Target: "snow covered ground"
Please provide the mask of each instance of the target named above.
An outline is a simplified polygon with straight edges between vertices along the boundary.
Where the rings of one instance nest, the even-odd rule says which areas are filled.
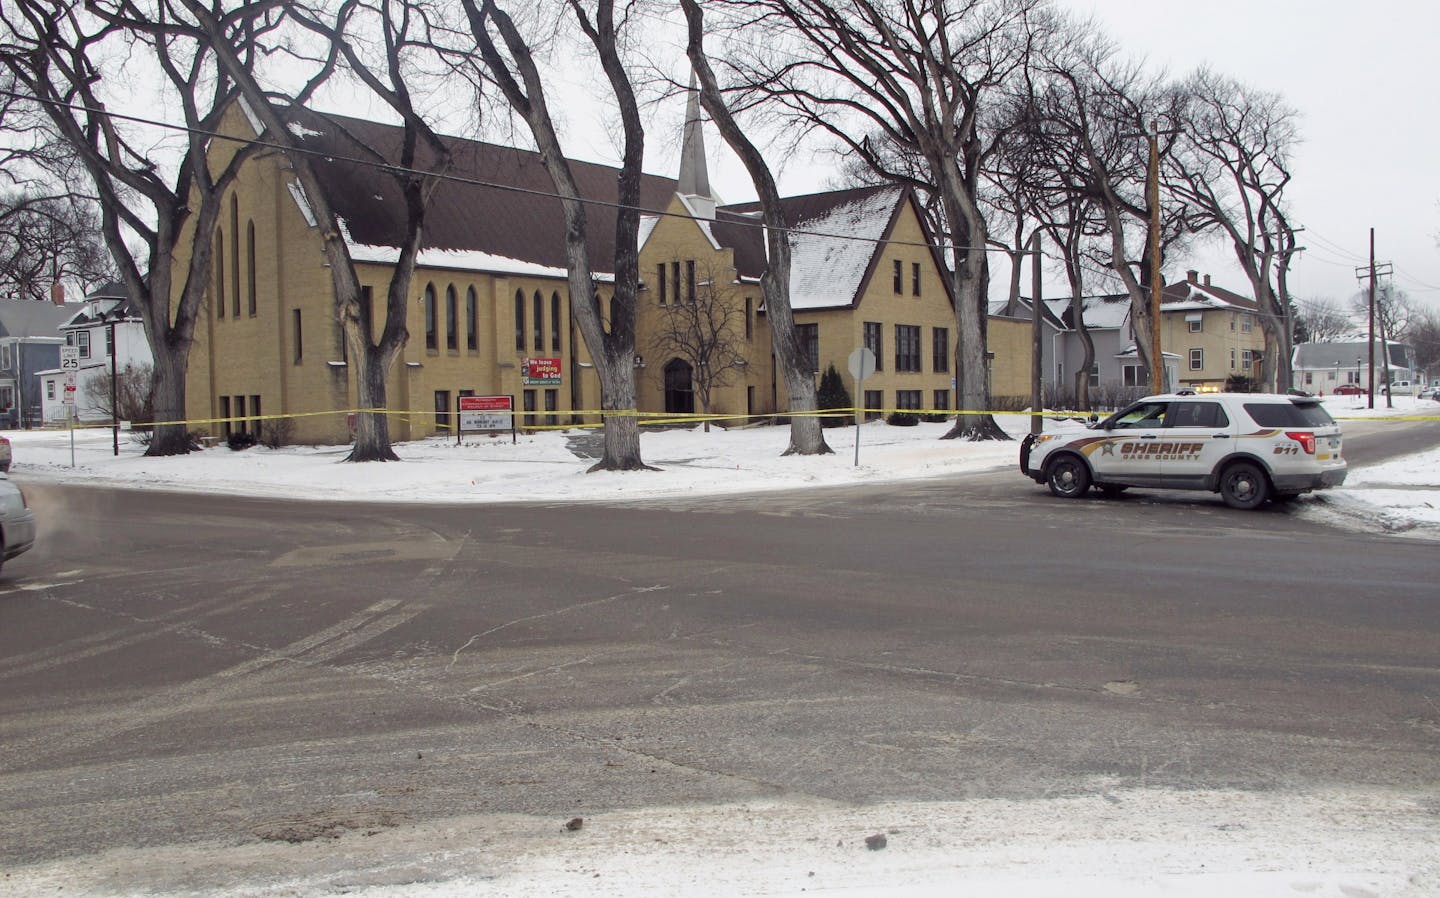
[[[598,815],[569,833],[555,820],[503,815],[434,821],[295,844],[261,842],[122,849],[6,871],[2,892],[17,895],[293,896],[342,893],[363,898],[458,898],[462,896],[809,896],[932,898],[961,895],[979,898],[1191,896],[1349,898],[1440,896],[1440,789],[1414,796],[1369,787],[1311,795],[1127,790],[1099,782],[1088,796],[847,807],[794,801],[719,807],[638,809]],[[279,497],[404,502],[623,501],[877,482],[1013,467],[1017,444],[939,441],[948,424],[898,428],[875,422],[861,428],[860,465],[854,465],[854,428],[826,431],[834,456],[784,459],[785,428],[646,433],[641,451],[661,472],[591,474],[566,445],[579,431],[494,439],[469,437],[462,446],[438,439],[398,445],[401,464],[343,465],[346,447],[229,450],[221,446],[178,458],[149,459],[127,437],[113,458],[109,431],[64,432],[12,432],[17,482],[45,480]],[[1352,468],[1346,488],[1301,499],[1299,513],[1355,529],[1440,539],[1440,450],[1439,446],[1420,455],[1369,468]],[[1397,397],[1395,410],[1368,410],[1352,397],[1331,397],[1326,406],[1342,421],[1379,417],[1440,415],[1440,403]],[[1009,414],[1001,422],[1013,435],[1028,432],[1028,417]],[[887,847],[869,851],[864,839],[882,833]],[[1034,489],[1014,473],[1017,490]]]
[[[464,503],[471,502],[624,500],[737,493],[930,477],[1013,466],[1017,456],[1016,443],[940,441],[949,424],[892,427],[878,420],[860,428],[860,465],[855,465],[855,427],[829,430],[825,436],[836,454],[820,457],[781,457],[789,436],[785,427],[646,432],[642,437],[642,456],[661,471],[586,474],[590,461],[577,457],[567,446],[587,431],[542,432],[518,438],[467,436],[462,446],[441,437],[396,445],[401,464],[344,465],[347,446],[253,448],[236,453],[222,446],[176,458],[147,459],[141,445],[123,433],[119,457],[113,456],[109,429],[76,431],[73,438],[65,431],[12,432],[15,480],[37,479],[264,496],[345,500]],[[1440,536],[1440,448],[1371,469],[1352,469],[1346,487],[1302,499],[1301,513],[1357,529]],[[1379,417],[1440,416],[1440,403],[1397,396],[1395,410],[1364,408],[1363,397],[1329,397],[1325,404],[1341,422]],[[1000,415],[1001,424],[1016,436],[1029,432],[1027,415]],[[1017,490],[1030,488],[1016,475]]]

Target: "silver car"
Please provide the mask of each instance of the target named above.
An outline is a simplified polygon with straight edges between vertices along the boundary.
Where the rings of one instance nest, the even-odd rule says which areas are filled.
[[[0,557],[0,564],[30,549],[35,542],[36,528],[34,514],[29,508],[22,490],[5,475],[0,474],[0,545],[4,545]]]

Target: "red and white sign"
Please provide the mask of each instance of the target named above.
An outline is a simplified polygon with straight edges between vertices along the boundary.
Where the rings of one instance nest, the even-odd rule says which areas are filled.
[[[508,395],[500,396],[458,396],[459,425],[461,431],[484,431],[509,430],[513,428],[514,398]]]
[[[521,369],[522,383],[526,385],[558,385],[562,383],[562,358],[527,358],[523,360]]]

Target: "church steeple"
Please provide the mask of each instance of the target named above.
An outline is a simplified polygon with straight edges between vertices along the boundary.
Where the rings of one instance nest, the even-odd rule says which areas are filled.
[[[688,97],[677,192],[687,200],[698,216],[713,220],[716,204],[709,183],[705,151],[699,94],[693,74]]]

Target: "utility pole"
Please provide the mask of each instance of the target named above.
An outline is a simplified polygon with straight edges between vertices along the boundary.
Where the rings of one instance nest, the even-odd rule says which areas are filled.
[[[1356,277],[1368,277],[1368,408],[1374,409],[1374,395],[1376,387],[1375,354],[1375,328],[1377,268],[1384,268],[1383,274],[1389,275],[1394,269],[1391,263],[1377,263],[1375,259],[1375,232],[1372,226],[1370,233],[1369,263],[1367,267],[1356,267]],[[1385,386],[1388,391],[1389,381],[1389,365],[1386,361]]]
[[[1161,290],[1159,175],[1158,121],[1152,120],[1148,136],[1149,148],[1149,163],[1147,169],[1147,197],[1151,213],[1149,244],[1151,259],[1151,332],[1152,388],[1158,393],[1167,392],[1167,377],[1162,353],[1161,328]]]
[[[1038,226],[1031,236],[1032,272],[1032,396],[1031,434],[1039,435],[1043,430],[1043,418],[1041,413],[1043,400],[1043,334],[1041,317],[1043,305],[1042,300],[1042,278],[1040,249],[1041,233]]]

